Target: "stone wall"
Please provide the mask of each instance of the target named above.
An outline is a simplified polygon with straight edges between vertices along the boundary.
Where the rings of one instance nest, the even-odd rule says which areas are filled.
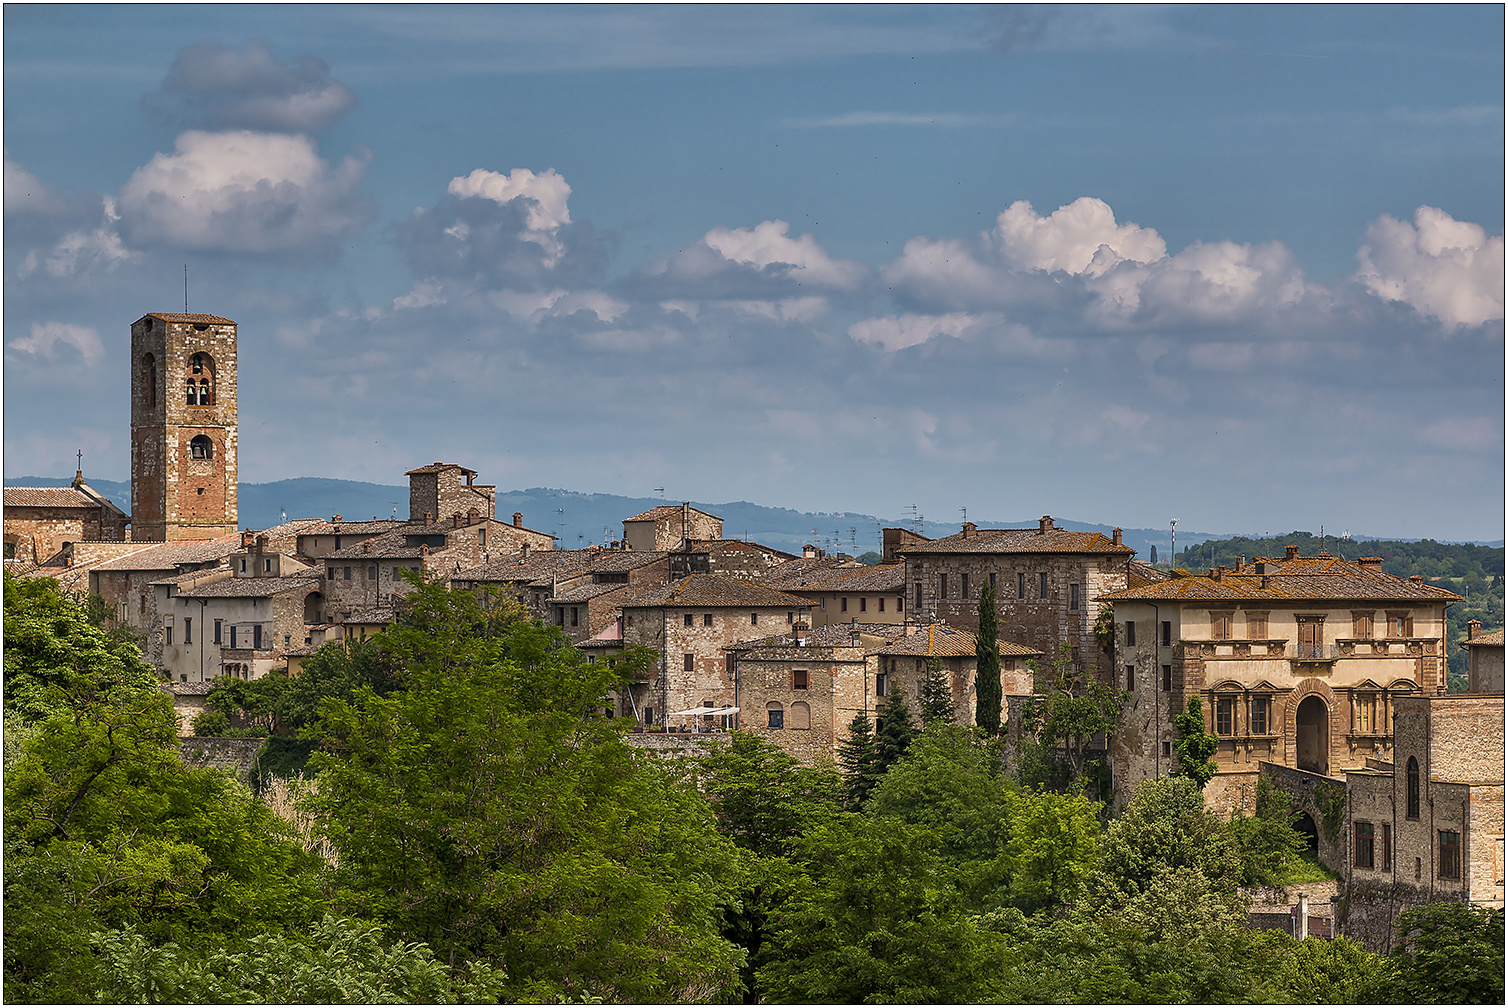
[[[1317,855],[1323,865],[1333,871],[1343,874],[1347,863],[1350,842],[1348,824],[1343,806],[1338,834],[1332,839],[1326,835],[1322,806],[1317,794],[1322,789],[1338,789],[1344,796],[1346,789],[1346,780],[1332,778],[1265,761],[1258,764],[1258,777],[1265,777],[1292,798],[1296,807],[1309,818],[1316,828],[1318,848]]]
[[[257,738],[186,737],[179,740],[182,759],[193,767],[211,767],[228,771],[244,783],[250,783],[257,755],[266,739]]]
[[[740,711],[738,722],[740,729],[760,736],[810,765],[833,757],[835,745],[846,736],[847,727],[857,713],[864,708],[867,661],[864,647],[769,647],[736,654],[737,692]],[[769,725],[769,711],[778,707],[782,714],[783,726],[775,729]],[[806,687],[796,690],[795,683],[798,669],[806,674]]]

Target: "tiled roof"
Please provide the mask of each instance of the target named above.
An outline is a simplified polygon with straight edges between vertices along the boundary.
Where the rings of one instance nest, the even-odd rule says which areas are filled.
[[[1245,565],[1241,574],[1226,570],[1218,580],[1206,575],[1190,575],[1101,595],[1100,601],[1132,600],[1251,601],[1303,600],[1430,601],[1458,602],[1462,598],[1452,592],[1388,574],[1374,567],[1321,553],[1317,556],[1265,561],[1267,586],[1263,588],[1264,576],[1256,573],[1256,564]]]
[[[590,570],[594,572],[618,572],[634,570],[661,561],[670,554],[659,551],[589,550],[585,552],[591,556]]]
[[[1165,581],[1173,576],[1169,571],[1155,567],[1144,561],[1134,559],[1129,562],[1128,577],[1128,586],[1133,587]]]
[[[346,624],[391,624],[396,618],[396,609],[390,605],[382,605],[354,611],[344,619]]]
[[[792,586],[789,590],[828,592],[834,591],[873,592],[893,592],[903,590],[905,583],[905,565],[900,563],[874,565],[839,571],[824,579],[799,587]]]
[[[150,312],[142,317],[153,317],[167,322],[184,323],[215,324],[237,324],[232,320],[217,316],[204,314],[168,313]]]
[[[454,469],[458,469],[464,472],[475,474],[475,471],[463,466],[456,464],[437,461],[428,465],[411,470],[405,473],[405,475],[411,475],[423,473],[435,473]]]
[[[756,584],[746,579],[716,574],[692,574],[660,589],[637,596],[623,603],[624,607],[752,607],[809,608],[811,604],[807,600]]]
[[[82,492],[71,487],[14,487],[8,486],[3,488],[3,503],[5,507],[37,507],[70,508],[86,507],[92,509],[100,507],[98,503]]]
[[[761,584],[781,590],[787,590],[826,578],[829,574],[838,569],[855,568],[862,566],[856,561],[848,558],[830,557],[794,557],[768,568],[755,579]]]
[[[1463,641],[1463,646],[1486,646],[1505,647],[1505,633],[1503,629],[1487,633],[1480,634],[1476,637]]]
[[[144,544],[142,549],[119,558],[95,565],[94,570],[107,571],[170,570],[181,564],[204,563],[225,558],[241,550],[241,537],[238,533],[211,539],[195,540],[181,540],[156,544]]]
[[[228,575],[232,573],[229,567],[224,565],[218,565],[214,567],[190,571],[154,580],[148,583],[153,586],[162,585],[176,585],[216,574]]]
[[[628,586],[621,584],[595,584],[587,583],[556,595],[548,601],[557,604],[568,604],[585,602],[599,597],[617,592],[628,593]]]
[[[370,536],[383,533],[405,524],[401,519],[378,519],[355,521],[344,520],[337,522],[315,519],[310,519],[311,524],[297,532],[300,537],[305,536],[333,535]]]
[[[881,654],[949,657],[976,655],[977,638],[974,633],[942,624],[933,624],[916,629],[916,633],[901,639],[882,650]],[[1001,656],[1021,657],[1042,655],[1041,651],[1010,642],[996,640]]]
[[[759,553],[788,559],[795,559],[794,555],[752,541],[733,539],[718,539],[716,540],[687,540],[685,552],[695,553],[738,552]]]
[[[683,505],[661,505],[637,515],[622,520],[629,521],[654,520],[682,515]],[[687,507],[686,510],[712,518],[718,517],[694,507]]]
[[[1021,529],[973,530],[965,537],[963,532],[939,539],[899,547],[896,552],[900,554],[963,553],[1079,553],[1121,555],[1134,555],[1136,550],[1123,545],[1117,546],[1111,539],[1098,532],[1074,531],[1053,527],[1043,530],[1037,528]]]
[[[865,623],[826,624],[812,630],[804,637],[805,645],[798,644],[790,632],[727,645],[724,650],[744,652],[769,648],[783,648],[808,647],[813,648],[852,647],[852,633],[857,632],[866,637],[879,637],[887,641],[895,641],[904,636],[907,628],[901,624]],[[867,642],[859,646],[870,648],[876,653],[880,650]]]
[[[265,578],[233,577],[215,583],[179,590],[177,598],[245,597],[271,597],[285,591],[302,590],[317,586],[319,573],[311,569],[307,574],[289,577],[269,577]]]

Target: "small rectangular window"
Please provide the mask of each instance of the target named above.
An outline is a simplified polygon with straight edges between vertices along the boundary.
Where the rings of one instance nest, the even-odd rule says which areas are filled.
[[[237,625],[233,624],[230,627],[230,649],[237,649],[238,645],[237,643],[238,629]]]
[[[964,572],[961,577],[960,597],[966,600],[971,599],[970,590],[969,575]]]
[[[255,624],[253,627],[253,650],[262,650],[262,624]]]
[[[1164,664],[1161,666],[1162,674],[1162,687],[1163,691],[1171,691],[1172,681],[1172,664]]]
[[[1248,613],[1246,619],[1248,640],[1262,640],[1268,638],[1267,613]]]
[[[996,588],[997,582],[997,574],[991,571],[988,575],[988,583],[992,589]]]
[[[244,557],[239,560],[239,569],[241,573],[246,573],[248,570],[248,560]]]
[[[1135,666],[1129,664],[1125,666],[1125,689],[1129,691],[1135,688]]]
[[[876,675],[876,696],[884,697],[887,693],[887,674],[881,673]]]
[[[915,594],[914,609],[918,611],[922,610],[923,606],[923,584],[918,581],[915,585]]]
[[[1374,862],[1374,830],[1372,822],[1354,822],[1354,854],[1353,863],[1356,868],[1372,869]]]
[[[346,565],[343,569],[343,580],[349,581],[352,580],[352,568]]]
[[[633,626],[633,615],[629,613],[626,617],[626,626],[631,627]]]
[[[1043,572],[1039,574],[1039,596],[1041,600],[1046,601],[1049,597],[1049,578],[1048,573]]]
[[[945,600],[948,596],[947,585],[948,577],[946,574],[939,574],[939,600]]]
[[[709,627],[713,625],[713,617],[711,613],[706,613],[703,617],[703,626]]]
[[[878,612],[883,613],[885,612],[885,599],[882,595],[878,600]]]
[[[1172,626],[1171,621],[1161,621],[1161,642],[1162,646],[1171,646],[1172,640]]]
[[[758,613],[754,611],[751,615],[751,625],[758,625]]]
[[[1441,830],[1439,834],[1439,876],[1444,879],[1461,879],[1461,860],[1460,833],[1455,831]]]
[[[861,613],[867,611],[867,597],[860,596],[859,601],[859,610]]]
[[[1070,585],[1070,592],[1069,607],[1071,611],[1077,611],[1080,607],[1080,586],[1076,583]]]
[[[1165,758],[1171,758],[1171,741],[1162,741],[1162,756]]]
[[[1024,573],[1018,573],[1017,594],[1018,599],[1022,600],[1026,600],[1026,577]]]
[[[164,644],[168,646],[173,646],[173,626],[169,624],[164,627]]]
[[[825,612],[826,608],[826,604],[827,600],[825,596],[819,598],[819,609]]]
[[[377,568],[374,564],[367,567],[367,580],[371,581],[377,579]]]
[[[564,625],[564,606],[555,606],[555,625],[563,627]]]
[[[1223,641],[1231,639],[1231,613],[1211,612],[1211,640]]]
[[[1353,615],[1353,636],[1359,639],[1371,639],[1373,632],[1373,619],[1371,613],[1358,613]]]
[[[184,644],[192,644],[192,618],[185,618],[184,623]]]
[[[223,621],[218,619],[214,621],[213,643],[218,644],[222,644],[222,635]]]
[[[271,572],[272,568],[272,558],[264,558],[264,572]]]
[[[1384,822],[1381,826],[1381,870],[1391,872],[1392,868],[1392,826]]]
[[[1125,643],[1128,647],[1136,645],[1135,622],[1128,620],[1124,622],[1124,633]]]
[[[690,653],[683,653],[683,671],[689,672],[694,671],[694,654]]]
[[[579,626],[579,607],[572,606],[571,611],[571,626],[574,627]]]
[[[776,708],[772,708],[767,711],[768,715],[768,727],[774,729],[779,729],[784,727],[783,709]]]
[[[333,566],[329,568],[328,577],[331,580],[336,580],[338,577],[338,568]]]
[[[683,624],[685,627],[689,627],[693,626],[693,614],[687,613],[683,615]]]
[[[792,686],[793,690],[808,690],[808,670],[793,670],[793,679]]]
[[[840,612],[848,612],[848,598],[843,596],[840,600]]]

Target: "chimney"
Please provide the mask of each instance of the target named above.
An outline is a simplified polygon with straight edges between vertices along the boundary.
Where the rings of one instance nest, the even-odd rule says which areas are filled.
[[[816,557],[816,549],[814,544],[808,543],[803,546],[803,553],[802,555],[804,559],[811,559]]]
[[[333,514],[331,520],[332,523],[340,523],[343,519],[340,514]]]
[[[452,528],[460,528],[462,524],[462,514],[458,511],[452,514]]]
[[[798,621],[793,626],[793,639],[804,646],[804,642],[807,636],[809,629],[807,625]]]
[[[469,509],[467,517],[468,523],[474,523],[480,518],[480,511],[476,508]]]
[[[268,542],[268,536],[264,535],[257,535],[255,539],[255,550],[257,553],[261,553],[265,552]]]
[[[977,529],[977,525],[972,522],[964,522],[962,526],[962,539],[969,539]]]
[[[850,647],[857,647],[861,646],[860,632],[856,629],[852,629],[850,633]]]
[[[241,535],[241,549],[249,551],[252,547],[255,540],[254,533],[249,530],[244,530]]]
[[[1261,579],[1261,587],[1265,590],[1270,588],[1271,584],[1271,576],[1264,574]]]
[[[1054,528],[1051,516],[1042,516],[1039,522],[1039,534],[1045,534],[1046,530]]]
[[[1216,582],[1223,582],[1224,567],[1216,567],[1209,569],[1209,577]]]
[[[1299,546],[1290,544],[1285,549],[1285,560],[1292,560],[1298,557],[1299,553]]]
[[[515,512],[512,516],[512,524],[516,527],[522,527],[522,519],[523,517],[521,512]]]
[[[429,546],[426,544],[421,544],[420,548],[421,552],[421,557],[427,557],[429,554]]]
[[[1473,640],[1480,634],[1482,625],[1481,621],[1473,619],[1467,622],[1468,635],[1467,640]]]
[[[1381,557],[1361,557],[1358,561],[1362,568],[1368,570],[1381,571],[1383,560]]]
[[[363,553],[371,553],[371,545],[370,541],[362,542]]]
[[[1237,556],[1237,563],[1235,569],[1235,573],[1239,574],[1244,573],[1245,557],[1243,556]]]
[[[1268,558],[1264,557],[1258,557],[1254,562],[1255,574],[1266,576],[1267,569]]]
[[[430,526],[433,522],[433,513],[426,511],[422,513],[422,522],[425,527]]]
[[[1416,574],[1409,577],[1409,581],[1417,585],[1423,585],[1423,576]]]
[[[1114,546],[1123,546],[1123,530],[1120,528],[1114,528],[1112,531],[1112,541]]]

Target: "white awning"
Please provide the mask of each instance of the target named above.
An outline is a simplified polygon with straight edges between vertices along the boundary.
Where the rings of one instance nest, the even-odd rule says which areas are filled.
[[[736,713],[741,709],[736,706],[714,708],[702,706],[672,713],[667,716],[703,715],[708,716],[721,716]]]

